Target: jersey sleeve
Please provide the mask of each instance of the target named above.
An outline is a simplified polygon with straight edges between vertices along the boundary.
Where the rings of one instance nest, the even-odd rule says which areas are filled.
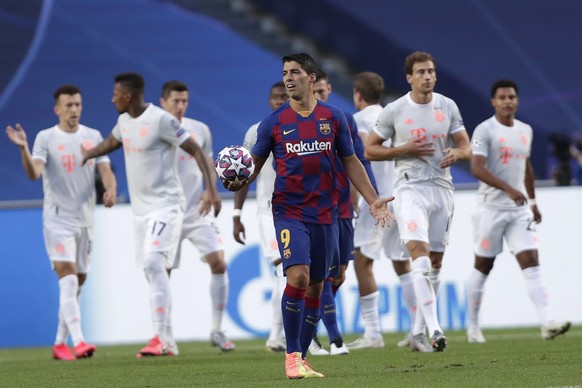
[[[112,134],[115,139],[121,142],[122,142],[122,140],[120,128],[119,123],[116,123],[116,124],[112,130],[111,134]]]
[[[485,124],[481,123],[483,124],[478,125],[474,131],[471,141],[472,150],[474,155],[478,155],[488,157],[488,149],[489,139],[488,132],[486,128]]]
[[[252,149],[252,154],[265,158],[269,158],[268,157],[274,146],[274,141],[272,133],[273,129],[273,118],[272,115],[269,119],[263,120],[259,125],[257,129],[257,138],[256,143]]]
[[[254,124],[249,128],[245,134],[243,142],[243,147],[247,149],[248,150],[252,150],[257,141],[257,134],[258,124]]]
[[[37,134],[33,146],[32,155],[32,159],[37,160],[41,160],[46,163],[48,159],[48,148],[47,139],[43,130]]]
[[[189,138],[190,136],[189,132],[184,129],[181,125],[179,121],[172,115],[168,113],[164,113],[160,118],[159,125],[159,133],[161,138],[165,141],[177,147]]]
[[[202,148],[205,155],[210,158],[213,158],[213,145],[212,136],[209,126],[203,123],[202,128],[204,135],[205,140]]]
[[[527,128],[529,140],[530,141],[527,153],[527,157],[530,158],[531,156],[531,152],[533,141],[533,136],[534,132],[533,129],[530,125],[527,125]]]
[[[466,130],[463,121],[460,111],[457,105],[453,100],[449,99],[450,106],[451,112],[451,120],[450,125],[449,134],[453,134],[460,131],[465,130]]]
[[[374,127],[373,131],[385,140],[392,138],[395,133],[394,122],[394,116],[390,104],[383,108],[379,115],[378,119]]]
[[[337,152],[340,157],[347,157],[353,155],[355,152],[351,134],[351,130],[346,117],[344,113],[340,111],[337,111],[338,127],[336,142],[336,148]]]

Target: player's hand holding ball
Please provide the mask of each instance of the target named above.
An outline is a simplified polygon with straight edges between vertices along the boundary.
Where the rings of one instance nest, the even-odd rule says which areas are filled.
[[[215,169],[225,188],[231,191],[238,191],[247,181],[254,171],[255,165],[254,161],[249,151],[240,145],[232,145],[224,148],[219,152],[215,162]]]

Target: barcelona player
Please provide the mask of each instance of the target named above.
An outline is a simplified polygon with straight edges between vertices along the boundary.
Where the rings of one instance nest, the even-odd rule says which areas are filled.
[[[321,373],[314,371],[304,358],[320,317],[320,298],[324,281],[327,276],[332,257],[338,252],[338,199],[336,184],[337,154],[341,157],[349,178],[368,203],[376,220],[383,225],[388,224],[395,218],[388,210],[387,203],[394,198],[379,198],[362,165],[355,155],[345,115],[338,109],[316,99],[313,92],[317,68],[315,61],[308,54],[300,53],[283,57],[283,78],[290,100],[262,121],[258,129],[258,140],[252,151],[256,166],[253,175],[243,183],[224,182],[225,187],[233,191],[239,190],[243,184],[250,184],[259,173],[269,154],[273,153],[277,175],[272,201],[272,208],[275,228],[287,283],[282,300],[282,312],[287,343],[285,366],[287,377],[293,379],[308,377],[324,377]]]

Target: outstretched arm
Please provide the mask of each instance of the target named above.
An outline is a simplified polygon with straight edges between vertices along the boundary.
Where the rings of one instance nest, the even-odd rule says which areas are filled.
[[[41,175],[45,164],[42,160],[33,159],[28,145],[26,133],[20,124],[16,124],[14,129],[11,125],[6,128],[6,133],[9,139],[20,148],[22,161],[23,166],[27,176],[29,179],[34,180],[38,179]]]
[[[84,165],[87,160],[100,156],[107,154],[121,147],[123,143],[118,140],[111,134],[107,138],[100,143],[94,147],[88,150],[81,146],[81,152],[83,156],[82,164]]]
[[[243,186],[247,186],[251,184],[255,180],[263,166],[266,160],[267,159],[253,154],[252,156],[255,164],[255,168],[253,172],[249,177],[249,178],[241,182],[230,182],[223,179],[223,186],[230,191],[239,191]]]

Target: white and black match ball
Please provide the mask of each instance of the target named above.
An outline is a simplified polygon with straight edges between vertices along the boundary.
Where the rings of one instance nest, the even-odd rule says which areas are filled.
[[[253,173],[255,166],[254,161],[249,151],[245,148],[239,145],[232,145],[224,148],[219,152],[215,161],[215,169],[219,177],[224,180],[231,182],[244,182]]]

